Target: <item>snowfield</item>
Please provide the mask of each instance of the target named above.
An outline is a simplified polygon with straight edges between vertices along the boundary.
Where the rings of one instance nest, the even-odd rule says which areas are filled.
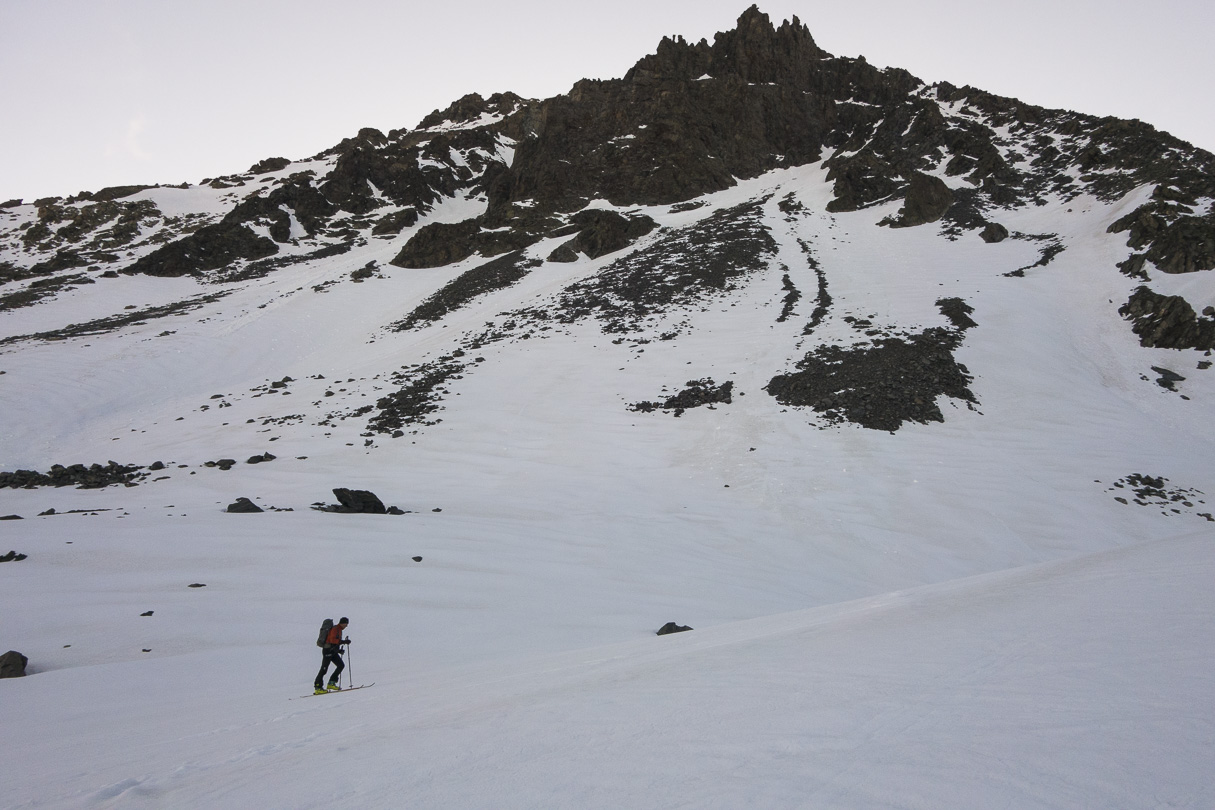
[[[386,328],[481,259],[417,271],[386,265],[422,225],[471,217],[483,200],[454,200],[399,234],[248,281],[209,286],[188,280],[121,276],[0,316],[0,340],[211,292],[229,293],[199,309],[84,337],[0,343],[0,470],[48,470],[53,463],[165,463],[135,488],[0,490],[0,544],[29,558],[0,565],[0,646],[30,657],[29,678],[0,681],[4,807],[731,808],[1215,807],[1215,573],[1213,372],[1199,353],[1142,348],[1116,310],[1138,283],[1116,272],[1126,238],[1105,229],[1152,194],[1148,186],[1111,205],[1087,197],[1000,213],[1009,232],[1057,237],[1065,250],[1038,268],[1042,240],[942,239],[936,226],[877,227],[899,204],[831,216],[824,169],[804,166],[741,182],[695,210],[637,209],[671,230],[757,199],[775,252],[732,290],[618,336],[591,319],[528,334],[506,314],[544,302],[624,255],[541,265],[516,285],[481,296],[432,325],[399,333]],[[814,348],[869,340],[847,316],[897,334],[949,326],[936,301],[963,298],[976,322],[956,349],[977,403],[940,397],[944,421],[874,431],[778,403],[763,387]],[[400,387],[391,374],[450,354],[490,322],[503,334],[444,387],[442,410],[397,438],[369,431],[363,408]],[[352,679],[373,689],[306,699],[320,656],[312,641],[322,618],[351,617]],[[629,410],[704,378],[734,383],[733,401],[673,414]],[[370,490],[408,515],[344,515],[311,510],[337,487]],[[1135,495],[1128,475],[1162,476],[1175,501]],[[1205,272],[1184,280],[1186,296],[1200,307],[1215,303],[1215,285]],[[809,249],[833,299],[826,319],[805,335],[819,283]],[[792,318],[780,322],[785,274],[802,294]],[[237,496],[286,511],[225,514]],[[1174,391],[1157,385],[1154,365],[1185,376]],[[654,637],[668,620],[695,627],[691,633]],[[350,274],[372,262],[380,276],[353,284]],[[527,254],[543,260],[560,240],[545,240]],[[236,458],[231,471],[203,463]],[[657,230],[627,250],[655,244]]]
[[[818,608],[701,628],[690,633],[459,664],[437,662],[409,636],[418,626],[388,627],[370,621],[357,642],[357,680],[377,680],[371,690],[285,701],[311,662],[300,645],[257,643],[271,625],[308,631],[292,621],[286,597],[249,605],[253,620],[221,607],[235,638],[204,651],[54,672],[4,684],[6,726],[23,729],[23,743],[5,751],[9,807],[328,807],[714,807],[1207,807],[1215,797],[1209,768],[1215,704],[1211,691],[1214,547],[1208,534],[1183,537]],[[369,596],[350,612],[374,617],[377,599]],[[243,569],[235,558],[223,569],[236,578]],[[300,593],[296,608],[312,604]]]

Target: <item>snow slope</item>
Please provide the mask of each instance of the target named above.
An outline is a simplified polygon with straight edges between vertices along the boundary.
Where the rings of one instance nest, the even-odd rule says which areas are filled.
[[[1209,771],[1215,707],[1212,696],[1215,550],[1208,535],[1189,536],[819,608],[704,628],[685,634],[455,666],[398,660],[387,666],[373,643],[359,644],[358,679],[377,679],[374,689],[289,702],[283,698],[292,650],[254,645],[97,667],[84,680],[65,669],[5,685],[6,725],[23,729],[23,744],[6,750],[6,807],[400,807],[898,807],[1208,807],[1215,798]]]
[[[1038,269],[1039,241],[943,240],[934,227],[878,228],[898,203],[832,216],[823,168],[774,171],[704,199],[701,209],[637,208],[671,230],[756,199],[776,248],[765,267],[728,292],[619,336],[588,320],[530,334],[504,314],[542,303],[620,257],[549,264],[424,328],[397,333],[386,328],[480,259],[423,271],[383,266],[426,222],[461,220],[478,201],[454,199],[400,234],[250,281],[208,287],[186,279],[123,277],[0,316],[1,336],[24,335],[209,291],[229,294],[194,311],[85,337],[0,345],[0,469],[47,469],[52,462],[166,463],[136,488],[0,490],[1,541],[29,559],[0,566],[1,645],[31,657],[31,677],[0,682],[5,728],[6,807],[314,807],[344,801],[360,807],[709,806],[1211,806],[1211,529],[1212,386],[1195,353],[1142,349],[1116,310],[1136,283],[1112,270],[1126,250],[1105,228],[1152,193],[1145,187],[1112,204],[1086,198],[1005,212],[1009,232],[1056,235],[1066,250]],[[818,344],[849,346],[869,339],[846,316],[899,332],[948,325],[935,301],[960,296],[975,310],[956,358],[970,370],[976,406],[941,396],[942,421],[877,432],[779,404],[762,389]],[[393,371],[449,355],[490,322],[505,336],[476,350],[485,359],[446,383],[439,421],[389,439],[352,413],[394,390]],[[311,640],[322,617],[350,615],[354,677],[375,689],[301,702],[318,662]],[[628,410],[702,377],[734,382],[733,402],[673,415]],[[398,517],[311,512],[336,486],[370,490],[411,513]],[[1135,503],[1126,476],[1163,476],[1186,500]],[[827,319],[805,336],[819,280],[802,247],[811,249],[833,300]],[[289,511],[239,516],[221,511],[240,495]],[[779,322],[785,273],[804,294],[792,319]],[[222,471],[203,462],[266,452],[276,460]],[[1215,300],[1208,279],[1193,279],[1186,295],[1202,306]],[[1154,365],[1186,376],[1175,392],[1155,384]],[[671,619],[697,628],[679,637],[651,635]],[[381,277],[354,284],[349,274],[375,261]],[[543,259],[560,240],[546,240],[528,254]]]

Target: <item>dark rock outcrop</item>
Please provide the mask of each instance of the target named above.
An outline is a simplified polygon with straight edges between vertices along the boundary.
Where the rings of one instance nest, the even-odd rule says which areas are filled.
[[[1209,350],[1215,348],[1215,318],[1198,316],[1191,305],[1182,296],[1169,296],[1154,292],[1148,286],[1139,286],[1118,312],[1131,321],[1133,332],[1139,336],[1142,347]]]
[[[1156,366],[1152,366],[1151,370],[1161,376],[1155,381],[1159,386],[1168,390],[1176,391],[1176,383],[1185,381],[1185,377],[1169,369]]]
[[[110,460],[106,465],[94,464],[90,465],[78,464],[67,466],[56,464],[46,473],[27,470],[19,470],[12,472],[0,472],[0,488],[31,488],[43,486],[53,486],[58,487],[75,485],[82,489],[101,488],[114,484],[134,485],[137,480],[146,477],[147,473],[141,472],[142,467],[133,465],[121,465]]]
[[[257,175],[275,172],[287,167],[292,162],[288,159],[283,157],[271,157],[262,160],[250,167],[247,173]]]
[[[975,310],[961,298],[952,297],[939,299],[935,302],[940,312],[947,317],[956,329],[963,331],[977,326],[977,324],[970,316]]]
[[[392,329],[402,331],[435,322],[481,296],[516,284],[543,262],[528,258],[520,251],[515,251],[486,262],[461,274],[422,302],[403,320],[393,324]]]
[[[384,504],[374,493],[364,490],[353,490],[342,488],[334,488],[333,492],[340,505],[332,511],[344,513],[386,514],[387,510]]]
[[[405,369],[392,375],[391,382],[401,386],[398,390],[379,399],[374,406],[379,412],[368,421],[369,430],[399,438],[404,435],[403,428],[409,425],[431,426],[439,421],[433,416],[441,407],[442,394],[446,393],[446,384],[453,379],[458,379],[467,365],[449,357]]]
[[[728,381],[718,386],[711,377],[698,380],[688,380],[685,389],[661,402],[641,402],[630,406],[630,410],[642,412],[650,412],[661,409],[674,411],[673,416],[679,417],[688,409],[718,403],[728,404],[732,402],[733,382]]]
[[[436,267],[460,261],[472,255],[476,249],[474,240],[481,232],[480,220],[471,219],[457,223],[431,223],[419,229],[391,262],[394,266],[413,269]]]
[[[775,250],[775,243],[761,219],[761,199],[718,211],[691,226],[666,232],[650,245],[614,261],[595,276],[565,288],[550,309],[525,311],[519,315],[567,323],[592,317],[602,320],[604,332],[637,331],[647,320],[676,308],[693,306],[737,287],[749,274],[766,268],[766,260]]]
[[[592,259],[621,250],[640,237],[649,233],[658,225],[650,217],[642,215],[626,216],[609,210],[587,209],[579,212],[570,217],[571,226],[580,229],[577,236],[560,246],[549,257],[549,261],[574,261],[580,253]]]
[[[944,417],[936,402],[937,396],[944,395],[973,404],[977,402],[968,387],[971,378],[966,367],[956,362],[952,354],[961,341],[961,333],[939,327],[901,338],[889,337],[876,339],[872,346],[853,348],[824,346],[808,354],[797,365],[797,371],[773,377],[765,389],[783,405],[811,407],[832,422],[848,421],[875,430],[896,431],[905,422],[944,422]]]
[[[223,268],[237,261],[264,258],[278,253],[278,248],[272,240],[256,234],[241,222],[225,221],[214,225],[205,226],[192,234],[169,244],[134,262],[125,272],[164,277],[175,277],[198,274]]]
[[[991,244],[1000,242],[1009,237],[1009,233],[1006,227],[998,223],[990,222],[983,229],[980,233],[980,236],[984,242]]]
[[[467,94],[451,104],[443,111],[436,110],[421,120],[417,128],[423,130],[446,124],[467,124],[485,116],[506,117],[515,111],[526,102],[515,93],[496,93],[485,99],[476,93]]]
[[[245,497],[238,497],[234,503],[228,505],[225,511],[229,513],[260,513],[265,511],[249,499]]]
[[[24,677],[26,674],[26,669],[28,665],[28,658],[22,654],[16,651],[10,650],[0,656],[0,678],[7,678]]]
[[[891,227],[911,227],[937,221],[948,211],[954,200],[953,192],[941,179],[915,171],[911,176],[899,218],[893,223]]]
[[[681,626],[674,622],[668,622],[659,629],[656,633],[658,636],[676,633],[690,631],[694,629],[689,626]]]

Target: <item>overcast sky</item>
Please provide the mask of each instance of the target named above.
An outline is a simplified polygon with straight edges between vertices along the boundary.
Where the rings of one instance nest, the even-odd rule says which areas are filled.
[[[308,157],[367,126],[388,129],[414,126],[424,115],[469,92],[512,91],[532,98],[564,93],[578,78],[617,78],[667,34],[695,40],[732,27],[749,0],[478,1],[343,0],[0,0],[0,200],[69,194],[117,184],[197,182],[204,177],[239,172],[267,156]],[[948,80],[1045,106],[1142,120],[1215,152],[1215,3],[1210,0],[1044,0],[887,2],[883,0],[769,0],[759,5],[776,23],[797,14],[821,47],[836,55],[865,56],[872,64],[902,66],[927,82]]]

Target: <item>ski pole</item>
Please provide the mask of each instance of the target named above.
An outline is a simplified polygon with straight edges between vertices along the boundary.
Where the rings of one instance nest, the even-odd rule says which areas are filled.
[[[353,689],[352,664],[351,645],[347,644],[346,646],[347,662],[347,668],[349,683],[349,687]]]

